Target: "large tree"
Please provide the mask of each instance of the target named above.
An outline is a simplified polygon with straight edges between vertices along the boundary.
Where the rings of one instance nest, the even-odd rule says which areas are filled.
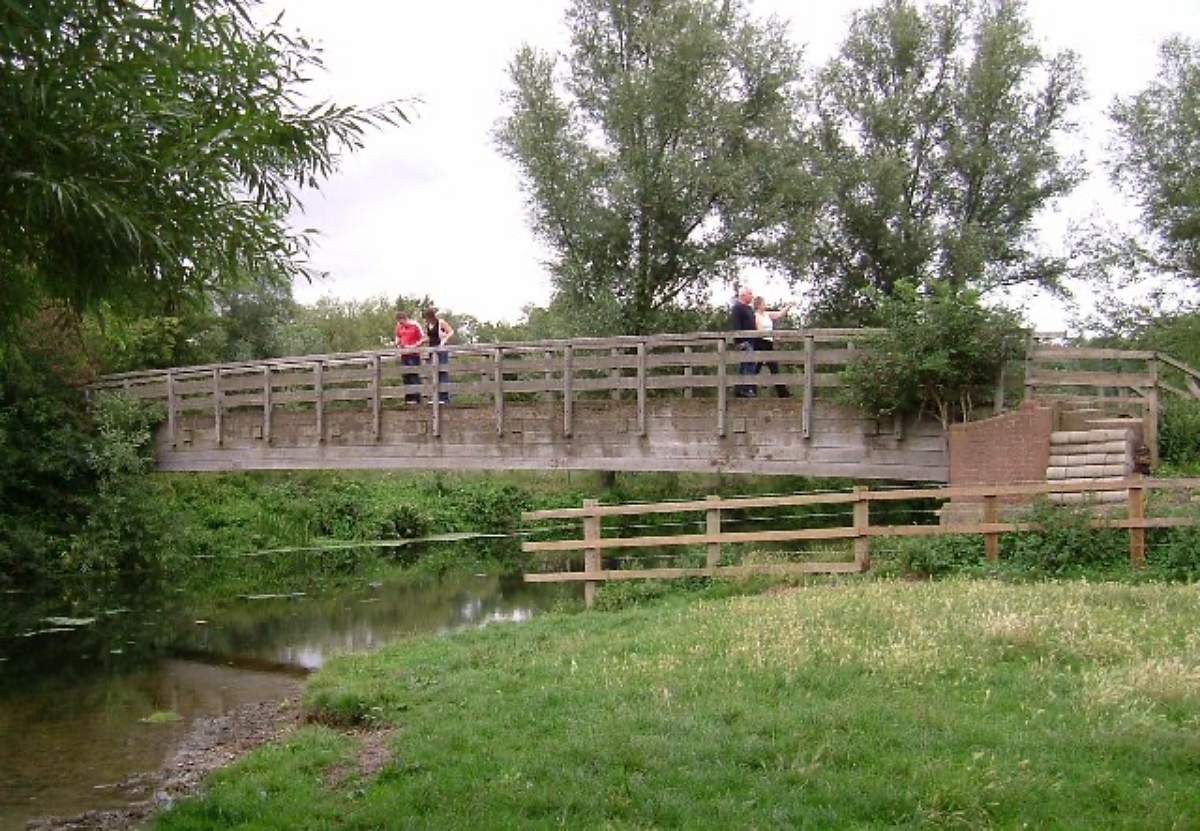
[[[307,234],[289,229],[286,219],[301,187],[313,187],[335,168],[339,152],[359,146],[366,127],[404,117],[394,104],[367,110],[305,101],[300,92],[309,73],[320,66],[317,50],[301,37],[286,35],[280,18],[260,25],[251,15],[258,0],[39,0],[0,4],[0,276],[0,337],[44,303],[58,301],[83,310],[101,304],[171,314],[182,298],[246,278],[283,280],[303,271]]]
[[[1059,148],[1073,128],[1069,113],[1083,95],[1076,57],[1070,51],[1047,56],[1035,44],[1020,0],[947,0],[925,4],[907,0],[887,0],[854,16],[846,40],[818,77],[817,119],[821,152],[818,157],[829,200],[818,230],[810,270],[796,269],[814,283],[817,316],[845,322],[872,318],[871,288],[887,295],[900,279],[937,280],[984,290],[1031,283],[1054,288],[1066,264],[1039,252],[1035,224],[1039,211],[1070,191],[1082,176],[1077,160],[1064,157]]]
[[[1110,168],[1113,180],[1136,200],[1147,237],[1145,243],[1128,250],[1135,252],[1133,266],[1169,276],[1182,277],[1200,287],[1200,41],[1174,36],[1161,45],[1159,73],[1145,90],[1127,99],[1115,101],[1109,112],[1116,126]]]
[[[716,278],[732,279],[738,263],[779,259],[804,233],[811,199],[798,135],[800,59],[778,22],[753,23],[738,0],[573,0],[566,15],[572,44],[561,75],[554,57],[526,45],[510,66],[509,114],[497,126],[498,145],[520,168],[535,232],[550,246],[556,305],[570,307],[578,328],[598,332],[645,333],[665,326],[668,310],[702,303]]]

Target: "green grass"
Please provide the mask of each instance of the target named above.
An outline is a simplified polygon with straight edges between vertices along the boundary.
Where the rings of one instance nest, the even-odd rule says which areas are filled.
[[[449,637],[424,637],[335,661],[312,679],[305,696],[309,714],[331,726],[310,726],[284,745],[258,752],[217,776],[207,798],[181,804],[160,818],[159,828],[290,828],[785,827],[1197,827],[1200,799],[1200,587],[1074,583],[1011,584],[967,580],[927,583],[864,580],[829,583],[753,597],[675,601],[617,612],[551,616]],[[357,772],[357,734],[348,726],[393,728],[390,760],[380,769]]]

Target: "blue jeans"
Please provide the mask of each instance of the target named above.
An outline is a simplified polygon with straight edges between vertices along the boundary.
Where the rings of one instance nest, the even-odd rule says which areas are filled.
[[[738,372],[742,379],[757,375],[761,365],[755,361],[744,361],[739,363]],[[740,397],[752,397],[757,395],[757,383],[740,383],[735,386],[735,396]],[[753,345],[749,342],[737,343],[735,349],[739,352],[743,353],[743,357],[751,357],[754,352]]]

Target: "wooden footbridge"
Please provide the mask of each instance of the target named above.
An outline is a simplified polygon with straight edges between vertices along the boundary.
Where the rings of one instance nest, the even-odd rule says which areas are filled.
[[[847,409],[836,400],[840,372],[854,354],[864,330],[824,329],[775,332],[773,352],[753,355],[773,362],[779,373],[745,360],[732,333],[581,339],[526,343],[450,346],[446,364],[431,363],[432,349],[404,350],[422,356],[418,365],[407,365],[398,349],[179,368],[106,376],[91,388],[161,402],[166,415],[157,433],[158,465],[164,471],[223,471],[249,469],[514,469],[645,470],[775,474],[942,483],[950,480],[949,442],[940,422],[928,417],[878,421]],[[1151,446],[1161,390],[1197,393],[1200,375],[1186,368],[1174,387],[1163,377],[1164,355],[1080,349],[1034,342],[1024,365],[1012,377],[998,379],[997,412],[1016,390],[1042,397],[1065,395],[1131,410],[1144,421]]]

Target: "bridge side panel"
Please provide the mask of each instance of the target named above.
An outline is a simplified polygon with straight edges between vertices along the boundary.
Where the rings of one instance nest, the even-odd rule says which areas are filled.
[[[718,434],[715,399],[646,400],[640,415],[637,400],[575,402],[568,436],[563,407],[548,402],[506,403],[502,432],[498,432],[494,408],[486,404],[458,404],[441,408],[436,436],[429,404],[383,410],[377,436],[371,411],[330,408],[319,427],[312,410],[277,408],[265,439],[261,411],[237,410],[224,414],[218,445],[213,416],[196,412],[177,417],[175,444],[165,426],[158,433],[159,468],[165,471],[214,471],[248,469],[549,469],[712,472],[948,482],[949,467],[945,436],[935,419],[914,420],[902,425],[880,424],[818,400],[811,413],[810,435],[806,438],[802,403],[792,399],[729,400],[726,436]]]

